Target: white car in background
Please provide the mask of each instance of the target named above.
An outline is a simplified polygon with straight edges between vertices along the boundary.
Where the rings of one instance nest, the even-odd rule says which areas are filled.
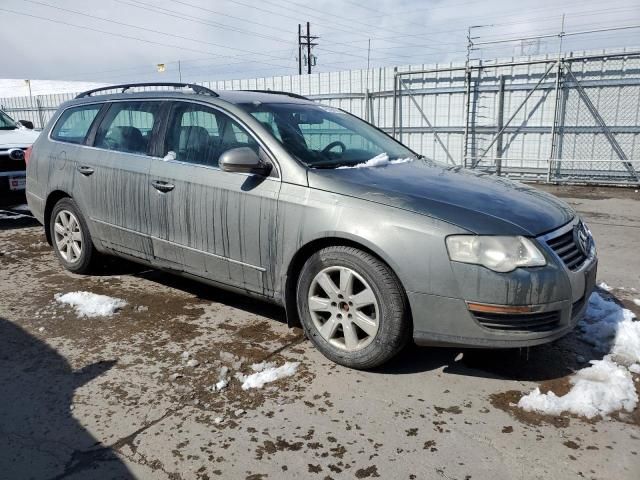
[[[25,186],[25,172],[26,168],[25,157],[28,153],[27,150],[33,143],[38,138],[39,132],[33,130],[33,126],[32,122],[22,120],[17,122],[0,110],[0,202],[4,202],[10,200],[14,197],[24,196]]]

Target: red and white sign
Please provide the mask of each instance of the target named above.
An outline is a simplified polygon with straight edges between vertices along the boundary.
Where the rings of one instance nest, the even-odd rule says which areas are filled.
[[[12,190],[25,190],[26,186],[26,178],[24,177],[9,177],[9,189]]]

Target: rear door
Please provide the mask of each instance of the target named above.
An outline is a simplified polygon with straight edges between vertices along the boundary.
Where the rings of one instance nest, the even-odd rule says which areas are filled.
[[[93,147],[84,149],[77,165],[76,185],[82,193],[83,203],[89,204],[89,214],[103,247],[140,258],[149,260],[153,257],[150,236],[151,225],[149,217],[149,173],[154,136],[159,128],[163,101],[116,101],[109,105],[94,133]]]
[[[268,155],[254,135],[236,119],[215,108],[192,102],[175,102],[168,116],[163,153],[165,159],[152,159],[150,177],[153,190],[150,194],[151,229],[154,254],[158,265],[181,270],[219,282],[270,296],[273,291],[273,262],[276,248],[271,241],[275,237],[277,201],[280,185],[280,179],[275,168],[273,176],[265,177],[239,173],[224,172],[218,168],[218,160],[221,154],[231,148],[247,146],[264,156]]]

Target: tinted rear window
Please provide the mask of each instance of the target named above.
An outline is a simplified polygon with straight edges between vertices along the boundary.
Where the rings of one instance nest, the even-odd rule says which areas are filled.
[[[63,113],[51,133],[51,138],[60,141],[71,143],[80,144],[84,143],[86,137],[95,118],[100,110],[101,105],[94,105],[85,106],[70,108]]]
[[[161,102],[148,102],[132,101],[130,102],[117,102],[112,104],[102,120],[97,133],[94,146],[117,151],[140,154],[147,154],[154,125],[159,118],[158,114],[161,106]]]

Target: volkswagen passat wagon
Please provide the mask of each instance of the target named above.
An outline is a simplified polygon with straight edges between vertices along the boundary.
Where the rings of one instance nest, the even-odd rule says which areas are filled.
[[[597,259],[590,231],[567,204],[547,193],[500,178],[427,160],[373,126],[344,111],[291,94],[268,91],[212,91],[196,85],[174,84],[172,90],[141,91],[131,86],[89,91],[62,105],[33,147],[27,171],[27,194],[30,210],[45,227],[46,236],[63,266],[73,272],[88,273],[99,252],[114,255],[284,305],[290,325],[300,323],[315,346],[331,360],[355,368],[372,368],[392,358],[411,338],[419,345],[450,345],[470,347],[524,347],[552,341],[570,332],[582,313],[595,281]]]

